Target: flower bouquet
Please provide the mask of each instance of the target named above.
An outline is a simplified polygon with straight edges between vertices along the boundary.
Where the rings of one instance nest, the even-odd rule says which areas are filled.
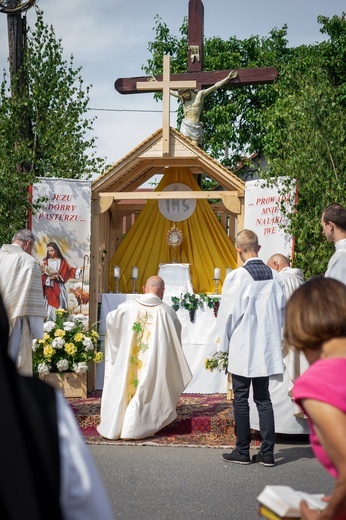
[[[221,371],[225,371],[226,375],[228,371],[228,352],[224,352],[218,351],[211,357],[206,359],[204,365],[206,369],[212,372],[215,370]]]
[[[69,315],[67,311],[59,308],[56,312],[56,321],[46,321],[44,324],[44,338],[39,340],[34,339],[32,348],[33,354],[33,373],[46,375],[51,373],[74,372],[78,374],[84,374],[88,369],[88,363],[100,363],[103,358],[103,354],[99,351],[100,345],[98,333],[93,330],[89,331],[87,328],[87,318],[82,315]]]

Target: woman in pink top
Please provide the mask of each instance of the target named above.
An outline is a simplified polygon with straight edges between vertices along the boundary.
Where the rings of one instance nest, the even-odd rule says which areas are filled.
[[[297,349],[302,350],[311,366],[295,383],[293,395],[309,419],[311,444],[317,458],[336,480],[335,488],[328,505],[322,513],[309,509],[305,502],[301,503],[302,518],[306,520],[346,520],[346,286],[340,282],[331,278],[313,278],[295,291],[287,304],[284,336],[287,343]]]

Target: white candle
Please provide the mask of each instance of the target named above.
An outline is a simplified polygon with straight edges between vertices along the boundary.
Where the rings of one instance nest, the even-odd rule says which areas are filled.
[[[214,280],[220,280],[220,270],[221,272],[220,268],[216,268],[218,267],[214,268]]]
[[[120,278],[120,267],[118,266],[114,266],[114,278]]]
[[[226,267],[226,277],[231,271],[232,273],[232,268],[228,267]]]
[[[132,279],[138,279],[138,267],[132,267]]]

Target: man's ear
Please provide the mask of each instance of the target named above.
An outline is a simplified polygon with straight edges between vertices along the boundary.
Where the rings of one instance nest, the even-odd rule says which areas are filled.
[[[31,250],[33,246],[33,241],[30,239],[26,241],[24,246],[23,249],[26,253],[29,250]]]
[[[259,252],[261,248],[261,245],[258,245],[258,249],[257,252]]]

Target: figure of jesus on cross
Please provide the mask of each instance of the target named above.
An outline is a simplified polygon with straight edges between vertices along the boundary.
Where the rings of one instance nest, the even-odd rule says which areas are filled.
[[[228,83],[232,79],[237,77],[237,71],[230,71],[226,77],[208,88],[201,90],[189,89],[187,88],[170,91],[171,95],[178,98],[182,101],[184,113],[184,117],[181,124],[180,132],[191,140],[191,142],[197,146],[202,146],[203,138],[203,123],[199,120],[203,109],[204,99],[208,94]]]

